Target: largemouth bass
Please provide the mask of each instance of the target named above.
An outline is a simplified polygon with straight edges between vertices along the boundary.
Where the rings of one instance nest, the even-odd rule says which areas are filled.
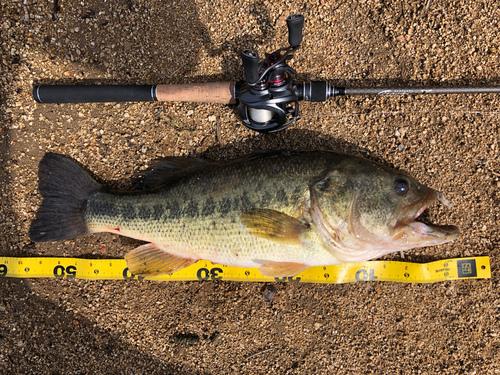
[[[310,267],[369,260],[392,252],[445,243],[459,237],[458,227],[428,225],[414,220],[436,199],[445,200],[440,193],[391,168],[357,157],[331,152],[289,152],[275,151],[256,154],[225,162],[207,162],[199,159],[169,158],[161,160],[152,170],[144,172],[144,190],[119,192],[108,189],[95,181],[80,165],[62,155],[47,153],[39,164],[39,190],[43,200],[30,229],[31,240],[40,242],[63,240],[86,234],[101,232],[114,233],[148,242],[125,255],[130,272],[137,275],[150,276],[174,272],[202,259],[219,264],[253,268],[257,266],[263,275],[274,277],[293,276]]]

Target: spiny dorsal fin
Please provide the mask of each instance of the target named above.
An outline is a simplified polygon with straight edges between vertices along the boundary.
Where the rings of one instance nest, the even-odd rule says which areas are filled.
[[[279,262],[269,261],[259,267],[259,271],[262,275],[270,277],[291,277],[296,275],[302,272],[310,266],[303,264],[299,263],[287,262]]]
[[[241,215],[241,221],[245,226],[248,232],[253,235],[259,237],[282,243],[291,244],[301,244],[301,235],[310,228],[308,225],[290,216],[275,210],[263,209],[253,209],[245,212]]]
[[[212,167],[216,165],[225,165],[235,163],[247,162],[254,159],[277,156],[290,154],[288,152],[279,150],[259,150],[232,160],[222,161],[214,161],[197,158],[165,157],[154,161],[152,167],[138,173],[136,177],[138,189],[153,189],[158,188],[175,179],[182,178],[200,167],[205,168],[209,163]]]
[[[196,158],[167,157],[154,161],[152,167],[138,173],[137,178],[138,179],[140,188],[147,189],[152,189],[157,188],[172,180],[174,178],[181,178],[199,166],[207,164],[211,162],[202,159]]]
[[[152,242],[138,247],[125,255],[125,259],[130,272],[139,276],[157,276],[169,273],[175,272],[196,262],[196,260],[186,259],[173,256],[158,248]]]

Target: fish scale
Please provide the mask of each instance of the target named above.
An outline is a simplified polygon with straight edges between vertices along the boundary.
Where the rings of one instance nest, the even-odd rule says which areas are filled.
[[[318,237],[314,242],[312,236],[308,245],[283,245],[250,235],[245,229],[240,220],[241,213],[253,208],[264,208],[292,214],[308,188],[311,176],[303,176],[302,168],[316,168],[316,174],[320,174],[323,168],[317,163],[306,163],[302,160],[298,160],[294,163],[287,163],[286,157],[257,159],[242,168],[238,168],[239,164],[223,166],[208,173],[202,169],[159,191],[129,194],[116,194],[104,192],[97,192],[88,199],[85,215],[89,232],[107,232],[116,233],[154,243],[173,255],[198,259],[212,259],[217,263],[255,267],[261,264],[253,260],[298,261],[314,264],[337,262],[330,252],[324,249]],[[153,214],[156,210],[162,213],[160,218]]]

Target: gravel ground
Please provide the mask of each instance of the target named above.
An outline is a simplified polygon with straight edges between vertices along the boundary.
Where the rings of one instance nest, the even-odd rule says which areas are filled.
[[[1,203],[0,216],[0,253],[7,256],[99,256],[120,257],[135,246],[137,241],[106,234],[47,244],[34,244],[28,238],[28,227],[41,200],[37,192],[37,164],[46,150],[71,156],[113,187],[127,187],[126,179],[161,156],[200,156],[214,159],[227,158],[266,148],[340,150],[373,159],[411,174],[422,182],[444,192],[455,207],[448,209],[436,203],[424,216],[432,222],[459,225],[462,237],[450,244],[406,252],[405,260],[422,262],[454,257],[490,255],[492,266],[491,280],[466,280],[425,285],[370,282],[346,285],[275,284],[278,293],[272,304],[262,296],[263,284],[224,282],[188,282],[170,283],[49,279],[0,279],[0,373],[97,374],[220,374],[259,373],[500,374],[499,225],[500,184],[499,141],[500,95],[389,97],[353,97],[301,105],[301,118],[288,130],[275,135],[257,135],[240,124],[233,106],[167,103],[36,105],[30,93],[34,83],[87,82],[126,84],[181,83],[242,79],[239,55],[244,48],[254,48],[261,56],[287,44],[286,15],[302,11],[306,19],[303,44],[290,64],[299,72],[299,79],[327,80],[345,86],[408,85],[499,84],[500,4],[494,0],[383,0],[286,2],[274,0],[255,1],[67,0],[2,0],[0,7],[0,160]],[[399,253],[386,258],[400,259]]]

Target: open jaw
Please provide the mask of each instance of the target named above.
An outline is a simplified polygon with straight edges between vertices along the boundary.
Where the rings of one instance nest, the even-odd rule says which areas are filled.
[[[457,239],[460,233],[458,227],[451,225],[441,225],[427,224],[416,220],[434,201],[438,199],[444,204],[449,207],[449,203],[440,192],[431,189],[424,199],[413,204],[405,208],[402,218],[398,221],[395,227],[396,233],[393,238],[403,242],[411,247],[421,247],[442,244]]]

